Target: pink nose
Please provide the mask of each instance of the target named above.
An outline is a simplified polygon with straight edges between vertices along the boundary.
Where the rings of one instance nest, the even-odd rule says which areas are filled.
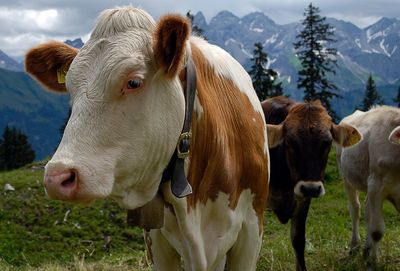
[[[47,192],[50,198],[64,200],[68,200],[73,198],[77,191],[78,187],[78,175],[76,169],[67,169],[62,171],[58,170],[50,171],[46,172],[44,179],[44,184]]]

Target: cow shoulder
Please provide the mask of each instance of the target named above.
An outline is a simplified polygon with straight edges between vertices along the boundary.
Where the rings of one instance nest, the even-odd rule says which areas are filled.
[[[194,38],[191,42],[192,57],[196,67],[197,83],[197,98],[203,109],[201,116],[194,111],[192,130],[193,137],[192,139],[191,154],[197,154],[190,157],[189,180],[196,194],[188,198],[188,205],[194,208],[198,202],[206,203],[208,200],[215,201],[221,192],[229,195],[230,208],[235,209],[243,191],[249,189],[255,195],[253,204],[257,214],[261,219],[265,207],[266,195],[268,191],[267,157],[265,153],[265,124],[261,112],[254,107],[250,97],[240,89],[242,85],[238,85],[223,71],[230,69],[225,63],[229,63],[231,56],[223,54],[217,54],[221,58],[209,59],[206,54],[213,55],[221,50],[200,40]],[[236,71],[238,77],[246,75],[245,70],[241,68]]]

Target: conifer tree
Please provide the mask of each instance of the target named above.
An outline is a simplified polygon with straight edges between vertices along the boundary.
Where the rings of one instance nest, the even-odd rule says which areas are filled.
[[[262,101],[269,97],[281,95],[283,94],[281,83],[282,82],[276,83],[278,75],[277,72],[272,69],[266,67],[268,63],[268,55],[263,51],[263,47],[261,43],[255,43],[255,48],[253,51],[253,56],[252,60],[253,64],[249,73],[252,78],[253,86],[256,91],[258,98]]]
[[[194,23],[194,15],[190,13],[192,12],[189,10],[186,14],[186,16],[190,21],[192,25],[192,32],[198,36],[202,36],[205,40],[206,38],[204,34],[204,30],[195,24]]]
[[[394,99],[393,100],[397,105],[398,108],[400,108],[400,85],[397,92],[397,97]]]
[[[376,86],[371,74],[370,74],[368,79],[367,81],[365,93],[361,106],[358,108],[363,111],[367,111],[373,106],[379,104],[383,104],[383,101],[378,93]]]
[[[336,113],[332,110],[330,100],[335,97],[341,97],[336,93],[337,87],[333,82],[328,79],[328,74],[335,74],[337,50],[329,46],[335,41],[334,36],[334,28],[325,22],[327,18],[319,16],[320,9],[314,6],[310,2],[304,13],[305,19],[301,22],[304,28],[296,37],[296,41],[294,45],[297,55],[300,60],[302,67],[299,71],[298,86],[299,89],[304,89],[304,100],[309,101],[319,99],[334,119],[337,119]]]
[[[35,154],[28,140],[26,135],[19,130],[13,127],[11,128],[7,126],[4,129],[2,138],[0,140],[0,169],[5,170],[9,170],[21,167],[33,161],[35,157]]]

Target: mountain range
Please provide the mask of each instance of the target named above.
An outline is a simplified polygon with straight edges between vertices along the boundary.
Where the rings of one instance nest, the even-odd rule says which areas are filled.
[[[400,62],[400,26],[400,20],[396,18],[383,18],[366,28],[360,28],[349,22],[332,18],[326,20],[334,29],[336,42],[331,46],[338,49],[336,75],[330,76],[337,86],[342,99],[332,99],[333,107],[339,116],[345,116],[351,113],[362,102],[367,78],[371,73],[378,87],[378,91],[386,103],[392,105],[400,83],[400,70],[398,66]],[[272,68],[278,72],[279,78],[283,83],[285,93],[296,99],[301,99],[302,94],[297,88],[297,72],[301,66],[294,50],[293,44],[298,34],[303,28],[300,22],[283,25],[277,24],[262,12],[254,12],[240,18],[229,11],[221,11],[207,23],[203,14],[199,11],[194,17],[193,24],[201,28],[205,37],[211,42],[225,49],[231,54],[249,71],[255,43],[260,42],[268,56],[268,67]]]
[[[327,22],[334,27],[337,42],[332,46],[338,49],[338,65],[336,71],[336,75],[331,78],[339,88],[339,94],[344,98],[333,100],[333,106],[340,117],[350,114],[363,98],[366,81],[371,73],[386,104],[392,104],[400,83],[400,70],[398,66],[400,62],[400,20],[396,18],[383,18],[368,27],[360,28],[351,23],[327,17]],[[226,50],[231,54],[249,71],[255,42],[261,42],[269,59],[268,66],[278,72],[279,78],[283,83],[285,93],[296,99],[301,99],[301,92],[297,90],[297,72],[300,67],[300,63],[294,51],[293,44],[302,28],[301,23],[294,23],[283,25],[277,24],[262,12],[254,12],[242,17],[238,17],[228,11],[221,11],[208,22],[202,13],[198,12],[194,17],[193,23],[202,29],[205,36],[209,42],[218,45]],[[16,126],[26,132],[36,152],[38,160],[50,154],[55,148],[60,138],[59,128],[65,120],[68,110],[68,97],[42,91],[40,86],[23,72],[23,65],[8,56],[0,50],[0,127],[1,132],[6,124]],[[79,48],[84,45],[81,39],[64,41],[69,45]]]
[[[42,159],[50,155],[56,148],[61,138],[61,134],[60,129],[67,117],[69,106],[69,99],[68,95],[63,95],[48,91],[43,90],[42,86],[25,73],[23,68],[23,64],[19,63],[0,51],[0,134],[6,125],[14,126],[21,130],[27,135],[36,155],[36,159]],[[80,49],[83,45],[82,39],[77,39],[64,41],[68,44]]]
[[[262,12],[254,12],[240,18],[227,11],[221,11],[207,23],[202,13],[197,13],[194,17],[194,24],[203,29],[205,37],[211,42],[224,48],[229,52],[248,70],[250,68],[255,42],[263,43],[264,51],[268,53],[270,67],[278,71],[280,78],[285,84],[288,92],[296,90],[297,71],[300,66],[293,47],[297,35],[302,29],[302,24],[296,23],[281,25],[277,24]],[[338,50],[338,59],[337,76],[332,78],[342,91],[349,91],[364,86],[370,73],[372,74],[377,84],[381,85],[390,84],[400,84],[400,70],[398,66],[400,59],[400,26],[400,20],[395,18],[383,18],[371,25],[362,29],[351,23],[327,17],[327,21],[334,29],[337,42],[332,45]]]

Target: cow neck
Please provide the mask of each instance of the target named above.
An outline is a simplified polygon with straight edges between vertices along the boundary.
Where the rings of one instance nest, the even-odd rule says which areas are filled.
[[[176,148],[166,168],[163,173],[161,183],[171,180],[171,190],[174,196],[181,198],[192,194],[192,188],[187,179],[184,167],[184,160],[189,156],[189,152],[191,139],[191,133],[192,115],[194,106],[194,102],[196,90],[196,71],[194,63],[190,55],[187,60],[186,67],[186,85],[184,90],[185,102],[185,116],[182,130],[178,140]]]

